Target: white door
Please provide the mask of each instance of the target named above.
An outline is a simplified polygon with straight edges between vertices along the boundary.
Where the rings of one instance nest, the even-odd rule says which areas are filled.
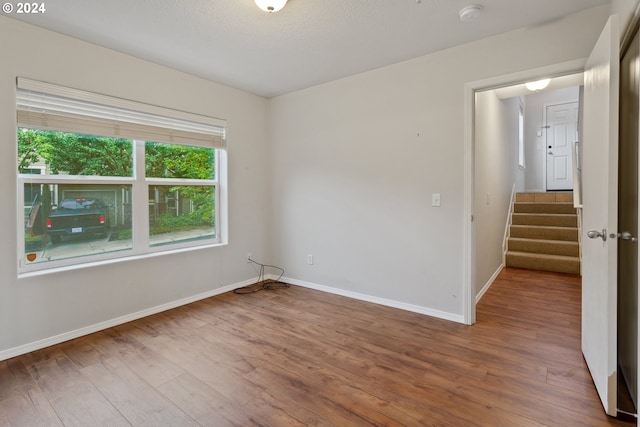
[[[617,233],[618,124],[619,72],[619,26],[617,16],[612,16],[607,23],[590,56],[585,67],[584,98],[583,153],[582,172],[583,176],[582,297],[582,350],[605,411],[610,415],[616,415],[617,367],[617,240],[609,238],[608,233]]]
[[[578,102],[546,106],[546,122],[547,164],[546,168],[547,180],[547,190],[569,190],[573,189],[572,151],[572,143],[578,140]]]

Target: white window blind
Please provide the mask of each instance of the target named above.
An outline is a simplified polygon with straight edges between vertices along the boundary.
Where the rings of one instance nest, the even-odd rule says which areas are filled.
[[[226,149],[226,122],[219,119],[155,106],[27,79],[18,77],[17,86],[17,122],[19,127],[23,127],[121,138],[138,139],[149,141],[181,144]]]

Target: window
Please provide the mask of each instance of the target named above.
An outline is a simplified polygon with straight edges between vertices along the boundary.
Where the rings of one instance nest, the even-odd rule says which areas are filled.
[[[215,178],[216,172],[215,151],[207,148],[167,144],[152,142],[145,142],[145,168],[148,186],[149,204],[149,241],[151,246],[167,245],[180,241],[192,241],[212,238],[216,238],[216,229],[215,206],[217,182]]]
[[[225,207],[223,198],[226,124],[221,120],[180,112],[24,79],[18,79],[17,106],[18,181],[21,192],[18,199],[20,243],[19,272],[27,272],[103,260],[223,243],[221,215]]]
[[[524,134],[524,108],[521,100],[519,105],[518,128],[518,164],[520,168],[525,169],[525,157]]]

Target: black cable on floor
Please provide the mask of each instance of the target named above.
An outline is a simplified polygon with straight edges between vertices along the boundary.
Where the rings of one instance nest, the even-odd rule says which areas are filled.
[[[248,261],[261,267],[260,268],[258,279],[256,283],[235,289],[233,292],[237,294],[245,294],[257,292],[263,290],[272,290],[289,288],[290,284],[279,281],[284,276],[284,270],[283,268],[272,265],[263,264],[248,258]],[[273,268],[279,270],[280,274],[277,279],[273,280],[274,279],[266,280],[265,277],[265,268]]]

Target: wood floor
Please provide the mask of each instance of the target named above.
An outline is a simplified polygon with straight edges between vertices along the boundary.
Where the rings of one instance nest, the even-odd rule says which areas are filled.
[[[561,274],[505,269],[477,307],[477,324],[471,327],[298,287],[246,295],[228,293],[0,363],[0,426],[141,426],[310,426],[536,426],[632,426],[605,416],[580,352],[580,278]]]

